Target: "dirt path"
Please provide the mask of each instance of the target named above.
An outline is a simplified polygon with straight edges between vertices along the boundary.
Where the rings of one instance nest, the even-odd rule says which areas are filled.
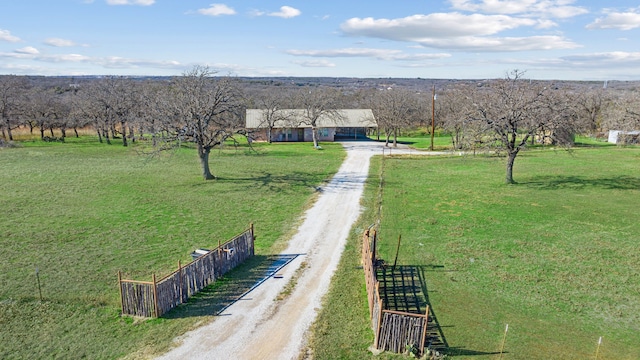
[[[360,200],[368,173],[370,156],[383,153],[383,149],[378,143],[353,142],[343,144],[347,150],[347,157],[338,172],[328,185],[324,187],[315,205],[304,214],[306,218],[282,255],[295,255],[294,259],[278,271],[276,276],[271,277],[226,309],[211,323],[188,333],[178,339],[179,345],[159,359],[296,359],[306,346],[306,334],[315,317],[323,296],[327,292],[331,278],[337,266],[351,228],[360,213]],[[293,277],[297,277],[297,282],[290,295],[284,300],[274,301]],[[390,153],[417,153],[406,149],[392,149]],[[388,147],[384,152],[389,155]]]

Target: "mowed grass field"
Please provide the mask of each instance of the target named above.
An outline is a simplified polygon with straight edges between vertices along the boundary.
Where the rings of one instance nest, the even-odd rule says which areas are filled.
[[[127,356],[133,358],[144,357],[167,348],[174,337],[199,324],[211,320],[213,311],[180,309],[161,319],[141,321],[121,317],[117,272],[122,271],[125,278],[150,281],[153,272],[160,277],[176,269],[179,259],[184,264],[191,260],[189,255],[195,248],[210,248],[255,224],[257,255],[262,258],[277,252],[296,225],[299,217],[315,195],[315,186],[330,179],[342,162],[344,152],[339,144],[323,144],[323,151],[314,150],[310,144],[257,145],[257,154],[243,148],[212,151],[210,165],[219,180],[203,181],[196,150],[187,148],[153,158],[139,153],[135,147],[125,148],[115,140],[113,145],[99,144],[94,136],[79,139],[68,138],[66,143],[25,142],[18,148],[0,149],[0,335],[0,359],[112,359]],[[39,271],[43,301],[40,301],[35,268]],[[243,277],[241,270],[229,276]]]
[[[373,341],[359,256],[361,231],[375,222],[380,174],[384,180],[379,255],[393,264],[398,236],[403,235],[397,264],[417,267],[423,274],[428,298],[449,347],[448,356],[463,359],[498,358],[506,324],[510,324],[502,359],[589,359],[595,356],[598,340],[602,336],[598,359],[640,359],[640,226],[638,214],[640,195],[640,148],[601,147],[576,149],[571,153],[549,149],[524,152],[516,159],[514,176],[518,184],[504,185],[505,159],[481,157],[379,158],[373,160],[364,202],[365,210],[358,226],[353,232],[324,307],[315,326],[313,344],[316,359],[352,358],[397,358],[389,353],[374,357],[366,349]]]

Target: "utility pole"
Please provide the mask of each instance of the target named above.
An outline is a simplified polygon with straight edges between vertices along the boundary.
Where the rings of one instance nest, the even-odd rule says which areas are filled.
[[[433,151],[434,149],[434,140],[435,120],[435,85],[433,85],[432,96],[432,119],[431,138],[431,143],[430,150]]]

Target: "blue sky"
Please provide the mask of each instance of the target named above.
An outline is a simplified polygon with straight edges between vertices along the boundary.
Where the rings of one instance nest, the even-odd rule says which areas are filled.
[[[497,78],[514,69],[525,70],[528,77],[543,79],[592,80],[640,80],[640,3],[636,1],[608,0],[383,0],[248,0],[244,1],[222,0],[4,0],[0,6],[0,74],[37,75],[178,75],[195,65],[207,65],[224,75],[255,76],[403,77],[412,78]]]

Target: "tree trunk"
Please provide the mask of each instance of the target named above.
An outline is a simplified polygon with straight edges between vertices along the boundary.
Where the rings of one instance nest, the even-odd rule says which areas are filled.
[[[267,140],[270,145],[272,142],[272,127],[268,127],[267,136]]]
[[[45,130],[44,126],[40,126],[40,130],[41,140],[44,140],[44,134]]]
[[[121,122],[121,131],[123,142],[123,146],[126,147],[128,146],[127,137],[127,133],[126,124],[125,122]]]
[[[54,135],[55,137],[52,125],[51,127],[49,127],[50,134],[53,139]]]
[[[11,125],[8,119],[6,121],[6,128],[9,139],[9,141],[13,141],[13,138],[11,130]]]
[[[209,159],[210,149],[206,148],[202,148],[201,146],[198,146],[198,153],[202,167],[204,180],[211,180],[215,179],[215,176],[213,176],[210,170],[209,165]]]
[[[319,147],[318,146],[317,132],[317,128],[316,127],[312,127],[312,136],[314,147],[315,148]]]
[[[74,131],[76,139],[77,138],[79,138],[79,134],[77,128],[78,127],[73,127],[73,131]]]
[[[515,159],[517,155],[518,151],[516,150],[517,151],[513,151],[509,152],[507,161],[506,174],[505,183],[508,184],[514,184],[515,182],[513,179],[513,167]]]

